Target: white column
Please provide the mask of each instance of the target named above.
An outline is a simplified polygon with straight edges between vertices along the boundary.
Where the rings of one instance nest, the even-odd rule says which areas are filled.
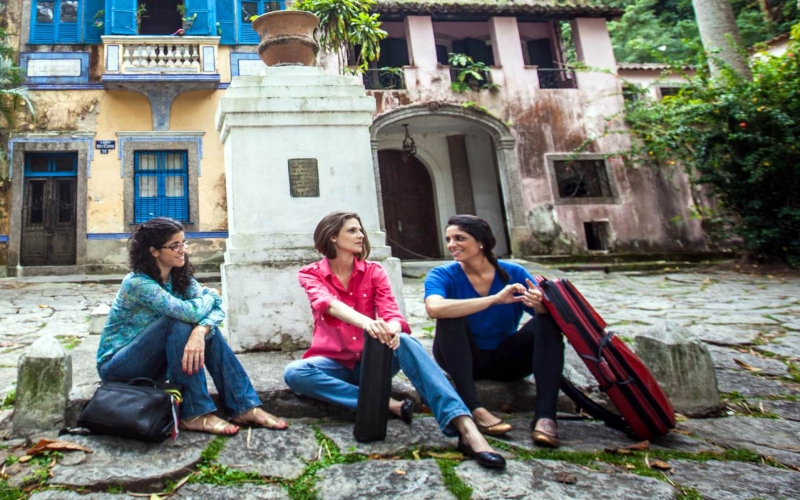
[[[352,76],[326,75],[317,67],[270,67],[260,76],[234,78],[218,107],[217,124],[224,150],[226,173],[229,233],[222,272],[222,281],[228,316],[226,322],[232,347],[237,350],[260,349],[292,350],[305,347],[311,342],[312,322],[308,301],[297,280],[297,272],[302,265],[322,258],[313,248],[313,232],[319,220],[328,213],[337,210],[358,212],[373,247],[371,260],[380,260],[390,272],[393,288],[403,308],[399,260],[390,258],[391,252],[380,229],[377,193],[369,131],[375,106],[374,97],[367,96],[358,79]],[[302,180],[290,175],[290,161],[300,159],[315,165]],[[292,194],[290,177],[305,184],[306,192]]]

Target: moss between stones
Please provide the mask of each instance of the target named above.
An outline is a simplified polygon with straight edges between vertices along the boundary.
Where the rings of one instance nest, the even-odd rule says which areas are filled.
[[[472,488],[462,481],[455,472],[455,468],[461,461],[446,459],[437,459],[436,462],[442,474],[444,483],[448,490],[459,500],[470,500],[473,491]]]

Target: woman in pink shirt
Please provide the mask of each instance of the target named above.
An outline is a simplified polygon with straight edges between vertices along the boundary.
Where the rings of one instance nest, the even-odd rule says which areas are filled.
[[[366,261],[371,249],[357,213],[335,212],[324,217],[318,224],[314,233],[315,247],[325,258],[301,269],[297,278],[309,297],[314,319],[312,345],[302,358],[289,364],[284,373],[285,382],[296,393],[356,410],[364,331],[393,350],[393,374],[402,369],[433,413],[443,433],[449,436],[459,435],[458,449],[468,456],[473,456],[480,465],[490,468],[505,468],[505,459],[493,451],[472,420],[471,414],[441,370],[417,340],[408,335],[410,330],[397,305],[386,273],[378,263]],[[410,426],[413,414],[410,400],[403,402],[391,399],[388,409]]]

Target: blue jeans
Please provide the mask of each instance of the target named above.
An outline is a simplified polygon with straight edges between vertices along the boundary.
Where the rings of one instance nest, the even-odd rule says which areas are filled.
[[[146,328],[129,344],[118,351],[98,369],[101,380],[129,380],[139,376],[182,385],[181,419],[187,419],[213,412],[217,409],[207,390],[206,371],[211,375],[218,392],[220,402],[232,416],[238,416],[253,408],[262,405],[244,369],[216,326],[212,328],[205,340],[205,365],[198,373],[190,375],[182,371],[182,359],[184,348],[194,326],[173,318],[163,317]]]
[[[457,431],[451,423],[454,418],[464,415],[471,418],[471,414],[439,367],[427,353],[418,341],[406,334],[401,334],[400,347],[393,352],[392,375],[402,369],[435,417],[443,433],[448,436],[457,436]],[[299,394],[351,409],[355,411],[357,407],[359,382],[361,363],[357,362],[351,370],[334,360],[320,356],[316,356],[294,361],[285,368],[284,379],[291,390]]]

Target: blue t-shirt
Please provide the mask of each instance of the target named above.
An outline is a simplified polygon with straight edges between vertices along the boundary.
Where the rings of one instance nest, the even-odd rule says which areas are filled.
[[[477,346],[483,350],[494,350],[505,339],[513,335],[517,332],[522,315],[526,311],[535,317],[535,310],[525,307],[521,302],[495,305],[466,317]],[[425,278],[425,298],[436,294],[446,299],[469,299],[481,297],[471,283],[458,262],[453,262],[448,264],[434,268]],[[525,268],[515,263],[498,261],[499,265],[510,275],[510,281],[504,284],[497,272],[489,290],[489,296],[499,292],[508,284],[519,283],[527,287],[526,278],[536,283]]]

